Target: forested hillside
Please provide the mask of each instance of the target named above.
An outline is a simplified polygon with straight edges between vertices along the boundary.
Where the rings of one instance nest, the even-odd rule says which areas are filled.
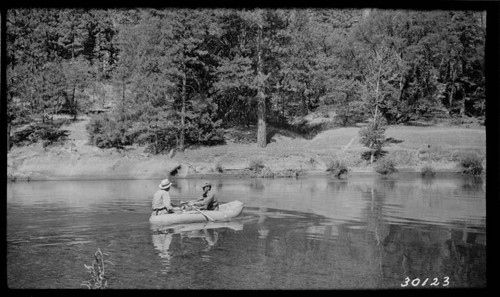
[[[273,10],[190,9],[12,9],[7,12],[7,87],[9,147],[43,140],[46,145],[65,137],[61,115],[70,115],[74,119],[83,114],[94,114],[87,128],[90,143],[102,148],[140,144],[156,155],[174,148],[181,150],[192,145],[211,145],[225,143],[224,127],[256,125],[257,146],[267,146],[266,131],[267,126],[291,127],[310,112],[333,113],[338,126],[346,126],[381,114],[389,124],[407,123],[415,119],[428,120],[438,113],[451,117],[475,117],[484,123],[485,105],[484,53],[486,16],[484,12],[305,9]]]

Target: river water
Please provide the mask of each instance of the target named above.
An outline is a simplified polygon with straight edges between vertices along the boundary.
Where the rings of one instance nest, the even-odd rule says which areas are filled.
[[[149,221],[152,193],[157,190],[158,180],[79,181],[55,181],[11,183],[7,187],[7,284],[9,288],[86,288],[81,284],[91,277],[84,266],[92,264],[95,252],[100,249],[111,263],[107,263],[105,272],[109,289],[346,289],[486,287],[486,216],[485,181],[480,178],[454,176],[429,179],[414,177],[387,179],[375,177],[353,177],[343,180],[326,177],[307,177],[295,179],[210,179],[220,203],[239,200],[246,204],[242,214],[228,223],[204,223],[173,226],[152,226]],[[203,179],[178,179],[171,190],[173,200],[186,200],[200,196]]]

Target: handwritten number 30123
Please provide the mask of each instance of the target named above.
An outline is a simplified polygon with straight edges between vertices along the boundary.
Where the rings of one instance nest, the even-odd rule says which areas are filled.
[[[404,281],[405,282],[401,284],[401,287],[405,287],[409,285],[416,287],[417,286],[425,286],[428,284],[429,278],[426,278],[421,284],[421,280],[418,278],[416,278],[412,280],[408,277],[406,277]],[[434,278],[432,282],[429,282],[429,285],[432,286],[439,286],[440,284],[438,278]],[[449,277],[444,277],[444,280],[442,284],[440,285],[444,286],[448,286],[449,284]]]

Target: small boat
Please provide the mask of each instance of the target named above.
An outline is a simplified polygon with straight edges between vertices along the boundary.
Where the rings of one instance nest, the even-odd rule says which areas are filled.
[[[233,218],[241,214],[244,204],[240,201],[236,200],[223,204],[219,205],[219,210],[206,210],[198,211],[194,210],[186,211],[179,213],[168,214],[158,215],[151,215],[149,221],[155,224],[157,223],[165,225],[170,224],[179,224],[186,223],[205,222],[211,219],[215,221],[228,221]]]

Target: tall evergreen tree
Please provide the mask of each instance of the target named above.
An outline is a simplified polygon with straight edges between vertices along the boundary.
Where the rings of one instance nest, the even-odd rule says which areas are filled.
[[[264,148],[267,144],[267,117],[270,85],[276,85],[280,53],[283,54],[282,46],[288,42],[283,30],[287,26],[286,17],[286,12],[279,10],[258,10],[228,11],[221,19],[221,25],[224,32],[221,38],[226,46],[220,55],[219,64],[217,71],[218,80],[215,84],[215,88],[222,94],[235,94],[248,100],[255,101],[257,108],[257,145]]]

